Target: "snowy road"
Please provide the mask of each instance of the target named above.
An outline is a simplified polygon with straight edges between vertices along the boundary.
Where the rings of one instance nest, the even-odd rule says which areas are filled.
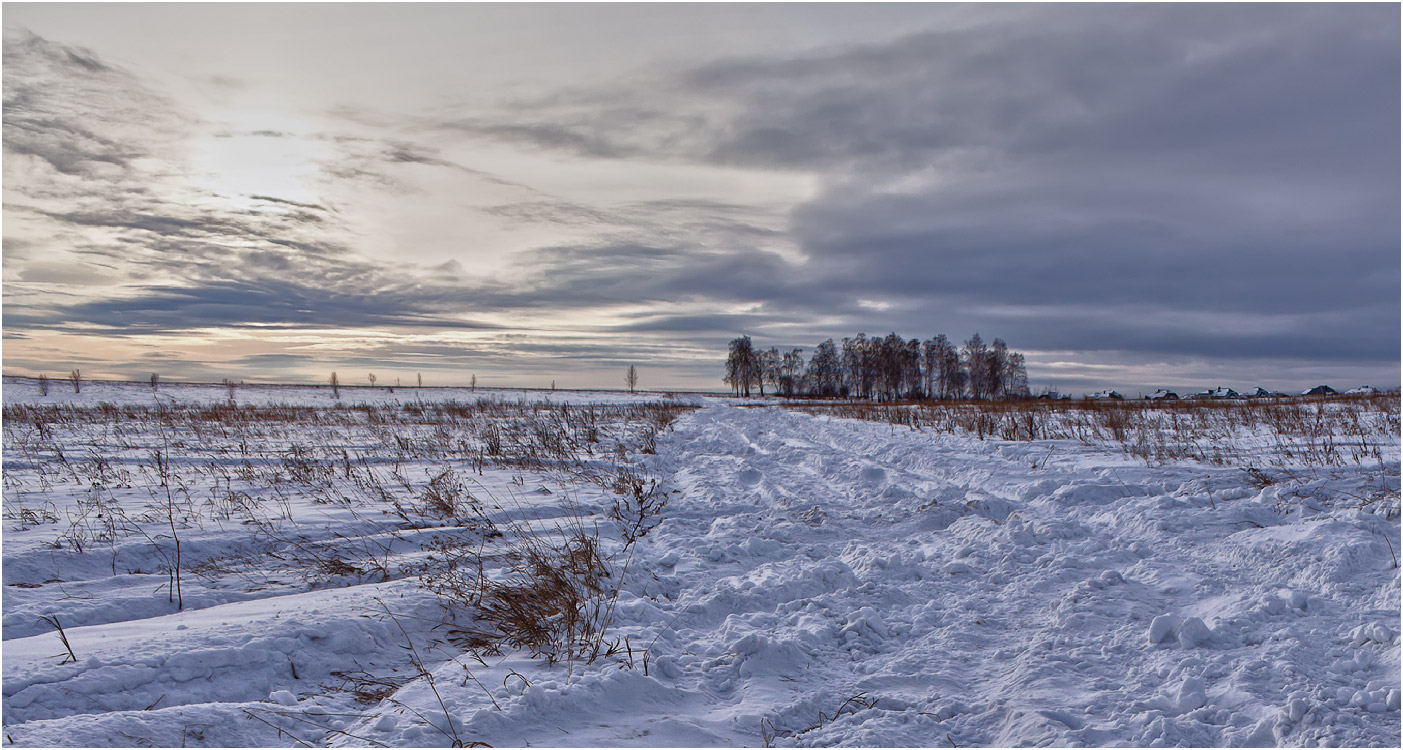
[[[648,614],[665,618],[655,668],[669,690],[649,711],[672,716],[674,734],[576,736],[575,741],[752,745],[764,740],[811,745],[1288,744],[1392,745],[1399,732],[1398,583],[1384,536],[1397,540],[1398,522],[1353,511],[1286,516],[1276,509],[1283,487],[1250,488],[1238,469],[1150,468],[1075,444],[982,442],[769,409],[707,408],[683,420],[665,448],[677,498],[649,544],[663,565],[653,586],[676,601]],[[520,741],[551,742],[552,738],[527,734]]]

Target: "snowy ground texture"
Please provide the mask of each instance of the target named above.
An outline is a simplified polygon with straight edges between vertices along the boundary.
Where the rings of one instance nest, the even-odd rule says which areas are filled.
[[[1398,404],[1355,414],[1353,448],[1290,445],[1249,430],[1215,437],[1230,461],[1153,461],[1096,437],[1008,440],[696,396],[344,388],[338,402],[323,389],[238,388],[232,410],[224,387],[86,384],[80,397],[56,380],[45,397],[30,379],[4,383],[3,699],[5,743],[26,746],[828,746],[1398,746],[1400,742]],[[492,627],[465,589],[513,580],[513,555],[528,547],[566,549],[578,538],[594,539],[609,576],[595,580],[592,621],[608,628],[548,657],[480,637]],[[629,545],[631,501],[653,501],[642,538]],[[83,407],[43,413],[24,405]]]

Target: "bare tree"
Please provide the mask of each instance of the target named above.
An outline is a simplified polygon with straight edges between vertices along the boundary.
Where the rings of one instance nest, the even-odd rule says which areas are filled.
[[[72,382],[75,394],[81,393],[81,375],[80,370],[75,368],[70,374],[69,377]]]
[[[987,356],[987,375],[989,383],[989,395],[993,398],[1005,398],[1007,394],[1009,353],[1006,343],[1000,338],[995,337]]]
[[[759,368],[758,357],[754,350],[749,336],[742,336],[730,341],[724,381],[732,386],[734,394],[749,397],[751,385],[759,381]]]
[[[47,374],[41,373],[38,377],[38,381],[41,393],[42,396],[47,396],[49,392],[49,379]]]
[[[963,397],[968,380],[968,374],[961,362],[958,349],[942,334],[936,337],[937,344],[941,346],[941,364],[940,376],[942,380],[942,399],[957,399]]]
[[[150,386],[153,391],[157,391],[158,387],[159,375],[153,372],[150,376]]]
[[[786,396],[792,396],[802,390],[800,382],[802,378],[804,363],[801,349],[795,348],[782,354],[781,372],[779,384],[781,393]]]
[[[635,391],[638,380],[638,374],[635,366],[630,365],[625,376],[625,382],[628,388],[631,393]],[[551,388],[554,389],[554,383]]]
[[[374,387],[377,379],[376,375],[373,373],[368,373],[368,380],[371,387]]]
[[[1025,358],[1022,353],[1014,352],[1009,354],[1008,367],[1008,377],[1006,385],[1006,396],[1013,398],[1027,398],[1030,394]]]
[[[759,356],[760,395],[764,397],[764,386],[767,382],[773,386],[772,392],[778,392],[781,373],[782,360],[778,347],[772,347],[768,350],[762,351]]]
[[[836,346],[831,337],[818,345],[808,365],[807,376],[811,391],[815,395],[826,397],[839,395],[842,382],[841,362]]]
[[[337,373],[333,371],[330,376],[329,383],[334,398],[339,399],[339,382]]]
[[[921,343],[920,351],[921,365],[923,380],[923,390],[928,398],[938,398],[938,393],[940,366],[940,355],[937,345],[936,340],[933,338]]]
[[[876,378],[874,348],[864,333],[860,333],[852,338],[845,338],[842,343],[842,364],[845,382],[851,395],[861,398],[870,398]]]
[[[905,360],[906,346],[904,340],[894,332],[883,338],[874,340],[876,370],[880,399],[893,400],[901,397],[907,368]]]
[[[989,361],[988,350],[981,337],[977,332],[965,342],[963,351],[965,364],[968,374],[970,396],[975,399],[982,399],[990,395]]]
[[[960,359],[958,350],[952,345],[949,351],[946,364],[946,368],[949,379],[949,398],[955,399],[962,398],[966,392],[969,381],[969,374]]]
[[[470,388],[475,391],[477,383],[477,377],[475,373],[471,375],[470,382]]]
[[[912,338],[906,342],[902,355],[904,395],[909,398],[920,398],[926,394],[923,384],[921,365],[921,343],[919,339]]]
[[[417,373],[417,386],[422,389],[423,386],[422,373]]]

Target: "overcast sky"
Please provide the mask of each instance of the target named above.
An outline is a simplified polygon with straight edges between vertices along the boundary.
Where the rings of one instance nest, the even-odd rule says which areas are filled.
[[[1070,392],[1264,386],[1298,391],[1316,383],[1400,385],[1400,8],[1395,4],[1355,5],[330,5],[4,5],[4,373],[61,375],[78,366],[90,377],[284,381],[365,380],[461,384],[622,387],[624,368],[637,364],[642,388],[720,388],[726,342],[745,333],[759,346],[804,347],[854,334],[1002,338],[1027,357],[1031,383]]]

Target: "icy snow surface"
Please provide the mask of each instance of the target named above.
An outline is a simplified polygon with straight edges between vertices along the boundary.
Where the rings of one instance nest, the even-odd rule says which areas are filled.
[[[309,587],[274,581],[263,590],[190,584],[184,612],[175,612],[152,563],[143,573],[106,572],[108,549],[86,557],[44,546],[39,527],[22,532],[6,513],[4,549],[4,732],[16,745],[448,746],[454,738],[497,746],[988,745],[1397,746],[1400,734],[1398,515],[1333,501],[1359,489],[1362,469],[1335,467],[1259,488],[1239,469],[1186,464],[1150,467],[1106,447],[1069,441],[982,440],[697,398],[702,405],[658,437],[656,456],[641,456],[670,498],[660,523],[635,550],[608,636],[622,648],[591,663],[549,664],[516,652],[478,662],[444,642],[440,605],[410,577]],[[383,674],[396,683],[379,703],[355,702],[333,673]],[[329,534],[369,534],[360,522],[328,508],[316,523]],[[219,548],[219,528],[188,532],[192,555]],[[79,661],[64,664],[58,634],[38,616],[57,614]],[[543,508],[564,495],[533,475],[524,484]],[[411,679],[407,643],[415,643],[434,680]],[[601,518],[607,497],[579,489],[579,503]],[[1393,445],[1384,472],[1396,491],[1398,453]]]

